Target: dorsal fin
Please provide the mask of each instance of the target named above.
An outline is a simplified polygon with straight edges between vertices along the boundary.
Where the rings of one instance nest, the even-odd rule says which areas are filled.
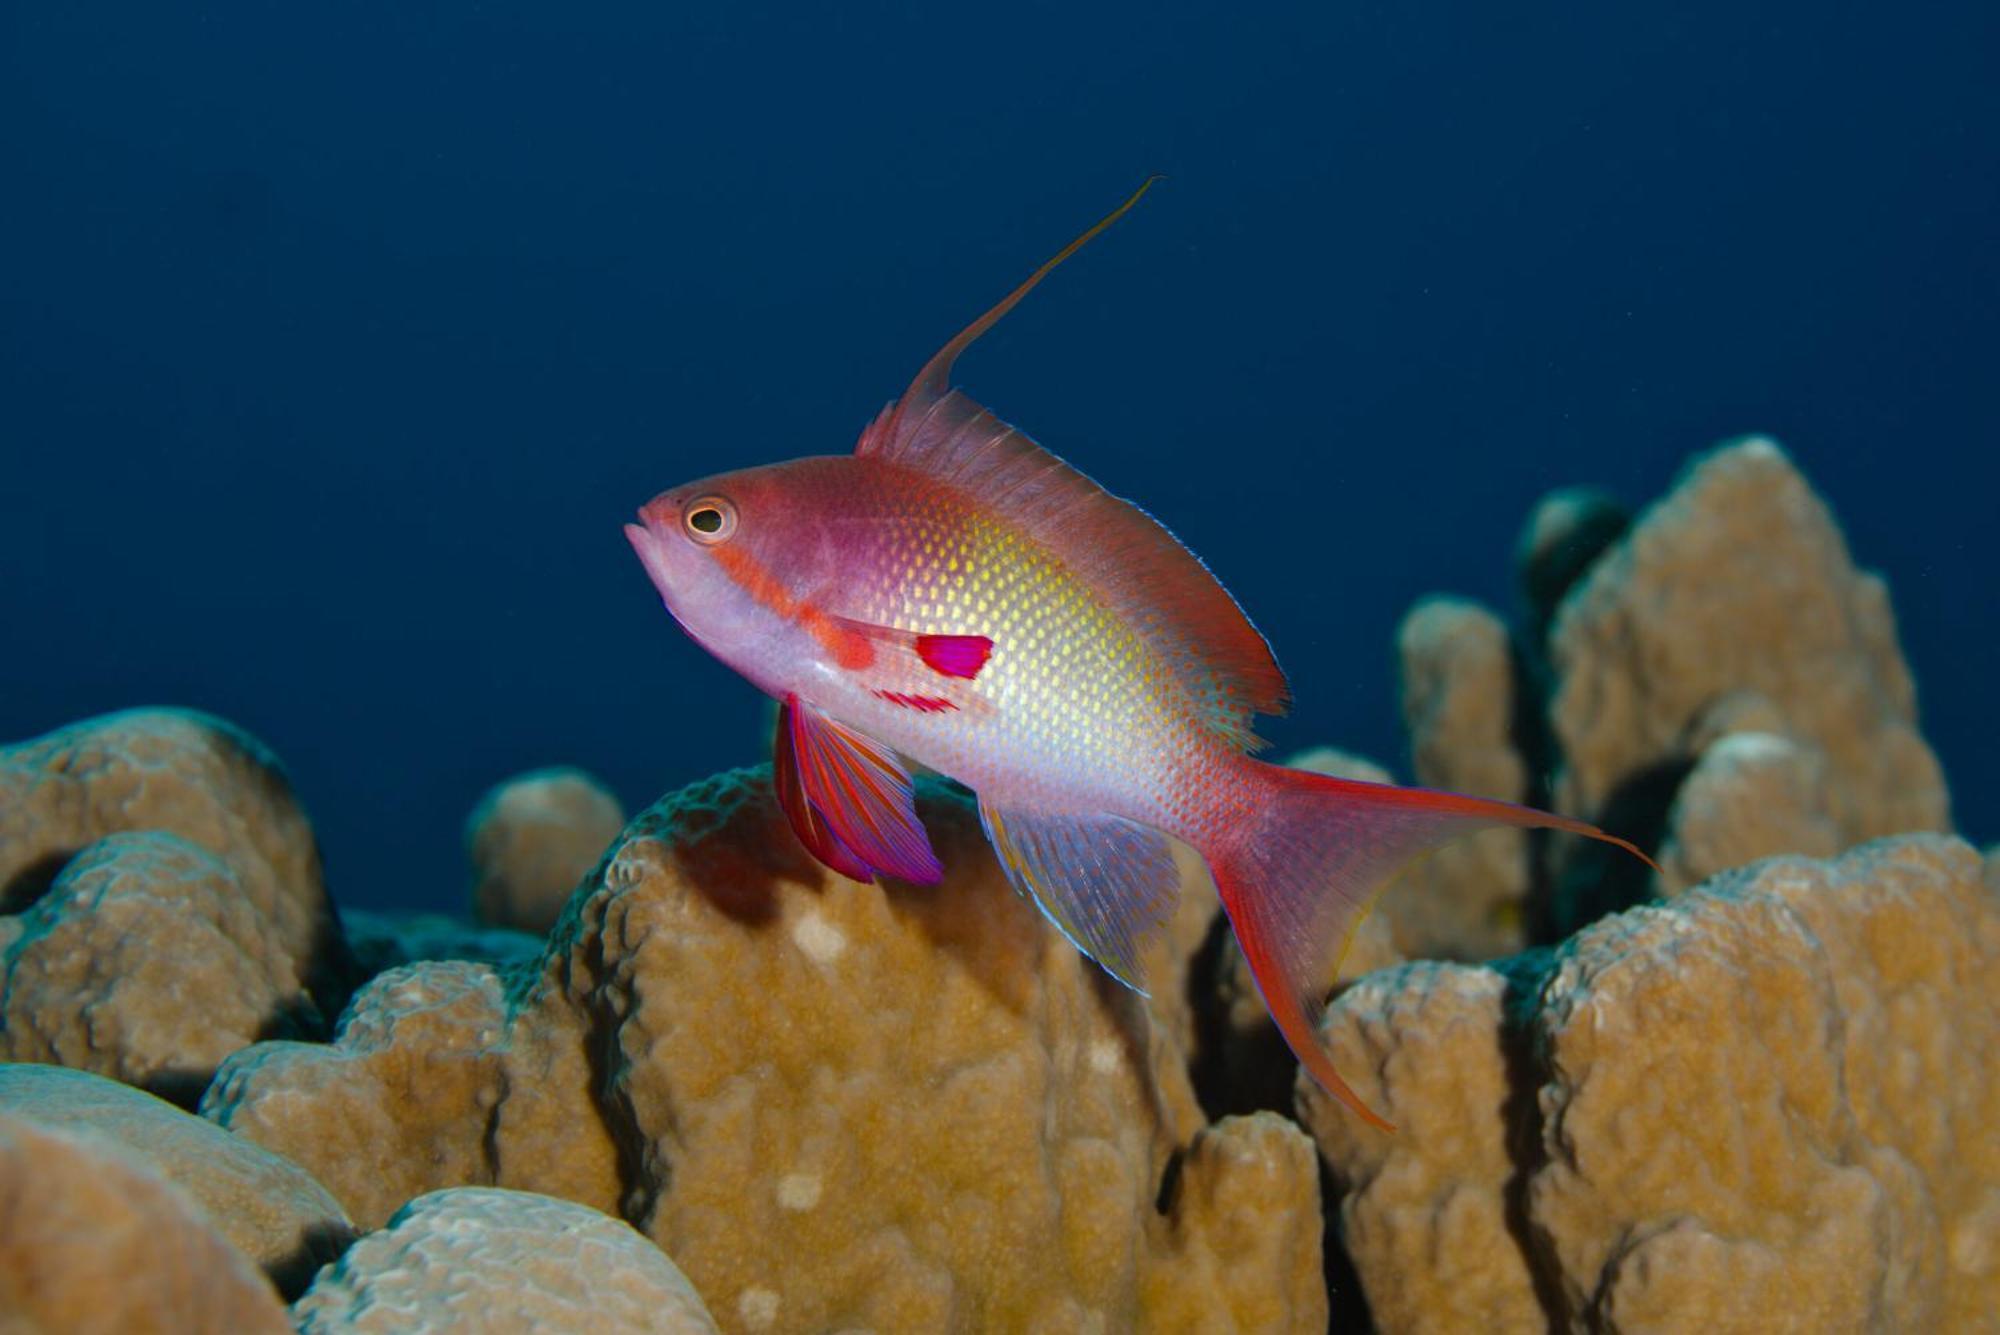
[[[926,364],[901,399],[887,407],[861,436],[856,454],[911,468],[961,490],[1015,523],[1097,591],[1160,649],[1213,727],[1238,743],[1253,744],[1249,715],[1283,711],[1287,685],[1268,645],[1206,566],[1146,512],[1110,493],[949,384],[956,358],[1053,269],[1133,206],[1157,178],[1150,178],[1129,199],[1053,257],[1004,299],[958,334]]]

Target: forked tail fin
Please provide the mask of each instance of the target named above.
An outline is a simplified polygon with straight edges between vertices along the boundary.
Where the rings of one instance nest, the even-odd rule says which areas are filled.
[[[1587,824],[1514,804],[1441,792],[1364,783],[1246,760],[1250,781],[1258,787],[1253,816],[1204,853],[1226,911],[1268,1008],[1291,1049],[1317,1082],[1374,1127],[1393,1131],[1391,1124],[1367,1107],[1336,1071],[1318,1036],[1322,991],[1329,985],[1356,929],[1388,882],[1413,859],[1467,833],[1495,826],[1557,829],[1612,843],[1650,862],[1635,846]]]

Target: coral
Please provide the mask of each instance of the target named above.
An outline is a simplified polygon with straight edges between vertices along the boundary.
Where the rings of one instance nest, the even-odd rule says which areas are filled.
[[[213,855],[235,875],[243,899],[266,919],[308,990],[331,1015],[345,994],[351,968],[323,882],[317,845],[276,759],[251,736],[220,720],[191,711],[150,709],[111,713],[0,750],[0,912],[20,912],[43,894],[75,854],[108,834],[153,830],[170,832]]]
[[[1397,1125],[1394,1134],[1375,1132],[1315,1088],[1298,1092],[1299,1112],[1337,1179],[1340,1240],[1363,1283],[1371,1315],[1381,1331],[1539,1329],[1549,1324],[1536,1294],[1529,1258],[1518,1242],[1510,1187],[1520,1174],[1512,1132],[1523,1114],[1511,1068],[1515,1055],[1503,1024],[1512,980],[1500,969],[1424,962],[1367,975],[1334,1001],[1325,1026],[1337,1063],[1363,1098]]]
[[[1555,1324],[1576,1328],[1805,1329],[1968,1329],[2000,1309],[2000,1082],[1989,1056],[2000,1043],[2000,904],[1969,847],[1951,838],[1917,834],[1868,844],[1833,862],[1784,857],[1732,872],[1661,907],[1636,909],[1597,923],[1555,952],[1514,959],[1503,969],[1423,963],[1371,976],[1345,991],[1330,1008],[1325,1034],[1359,1091],[1403,1126],[1394,1137],[1367,1129],[1306,1084],[1299,1105],[1342,1191],[1341,1230],[1383,1329]]]
[[[323,1032],[325,1023],[275,925],[245,894],[238,875],[218,858],[174,834],[116,833],[87,845],[63,867],[49,891],[15,921],[16,934],[0,953],[0,1060],[53,1062],[106,1075],[191,1105],[225,1056],[255,1041],[284,1034]]]
[[[1887,834],[1948,828],[1947,798],[1939,766],[1915,727],[1914,687],[1897,645],[1886,587],[1878,576],[1855,571],[1833,517],[1779,448],[1768,440],[1752,439],[1717,450],[1694,464],[1677,486],[1590,568],[1560,606],[1547,645],[1555,683],[1548,717],[1564,761],[1555,786],[1558,810],[1586,818],[1601,816],[1631,787],[1687,768],[1699,753],[1689,740],[1704,713],[1731,692],[1755,691],[1782,722],[1775,730],[1825,756],[1827,812],[1845,845]]]
[[[299,1165],[143,1092],[92,1074],[46,1065],[0,1063],[0,1111],[11,1123],[55,1131],[88,1132],[178,1187],[221,1234],[288,1291],[300,1290],[318,1266],[338,1255],[355,1231],[337,1202]]]
[[[727,774],[669,797],[635,820],[566,910],[537,973],[504,974],[473,964],[422,963],[382,976],[358,997],[334,1048],[259,1044],[225,1065],[207,1107],[221,1121],[318,1169],[358,1218],[372,1222],[391,1196],[451,1178],[555,1194],[630,1218],[686,1270],[725,1329],[1081,1327],[1181,1322],[1191,1329],[1322,1328],[1326,1318],[1314,1169],[1295,1133],[1259,1120],[1204,1129],[1173,1028],[1076,953],[1005,885],[965,798],[926,784],[921,808],[950,876],[940,887],[862,886],[828,874],[797,848],[761,770]],[[1183,1164],[1166,1213],[1156,1203],[1175,1160]],[[390,1187],[373,1181],[384,1162],[407,1165]],[[384,1147],[364,1166],[351,1160],[356,1143]]]
[[[1508,629],[1495,614],[1468,600],[1431,596],[1407,613],[1398,631],[1402,708],[1418,784],[1519,803],[1529,798],[1526,765],[1513,744],[1516,686]],[[1479,959],[1513,952],[1525,942],[1524,907],[1529,885],[1528,842],[1523,830],[1494,829],[1457,841],[1412,868],[1382,904],[1392,921],[1395,946],[1408,958]]]
[[[1675,794],[1658,857],[1662,870],[1658,886],[1661,894],[1677,894],[1716,873],[1782,852],[1831,857],[1845,846],[1829,808],[1825,756],[1780,734],[1765,732],[1729,732],[1708,745]]]
[[[0,1326],[11,1332],[119,1332],[124,1335],[282,1335],[293,1328],[269,1283],[178,1190],[118,1148],[89,1132],[36,1125],[0,1109]]]
[[[475,922],[540,935],[554,925],[570,895],[625,824],[625,813],[616,796],[591,775],[573,768],[550,768],[515,776],[486,793],[467,822],[465,841],[473,872],[471,906]]]
[[[1670,494],[1632,523],[1608,498],[1583,488],[1554,492],[1533,511],[1517,550],[1528,627],[1516,643],[1496,615],[1464,599],[1429,597],[1412,608],[1399,632],[1404,710],[1419,784],[1552,807],[1660,851],[1666,875],[1656,882],[1639,863],[1602,844],[1518,831],[1490,831],[1450,847],[1412,869],[1385,902],[1401,951],[1414,957],[1487,958],[1564,936],[1605,913],[1685,888],[1726,867],[1778,851],[1825,855],[1884,834],[1948,829],[1948,800],[1938,763],[1916,729],[1914,692],[1881,579],[1855,570],[1833,517],[1774,443],[1751,438],[1699,458]]]
[[[1312,1143],[1292,1121],[1267,1111],[1244,1117],[1226,1117],[1198,1133],[1180,1165],[1160,1263],[1146,1269],[1139,1309],[1142,1329],[1155,1332],[1260,1331],[1323,1331],[1328,1321],[1328,1298],[1321,1272],[1320,1204]]]
[[[610,1212],[620,1208],[616,1153],[592,1102],[584,1038],[567,1014],[536,1015],[511,1029],[503,976],[490,965],[465,961],[433,961],[395,968],[373,979],[352,1001],[334,1045],[271,1042],[247,1048],[225,1064],[203,1102],[203,1113],[251,1140],[297,1158],[317,1171],[363,1228],[379,1228],[411,1198],[446,1187],[500,1184],[564,1196]]]
[[[382,1231],[369,1235],[320,1276],[292,1311],[301,1335],[394,1335],[413,1330],[474,1335],[503,1329],[694,1335],[718,1329],[694,1289],[669,1259],[628,1225],[583,1206],[536,1194],[487,1188],[460,1188],[422,1196],[398,1211]]]

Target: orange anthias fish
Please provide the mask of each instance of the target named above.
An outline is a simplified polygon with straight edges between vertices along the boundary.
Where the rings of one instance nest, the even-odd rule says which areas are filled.
[[[1200,852],[1278,1028],[1309,1072],[1371,1124],[1388,1128],[1344,1083],[1315,1035],[1322,985],[1380,888],[1412,858],[1464,833],[1494,825],[1555,828],[1632,847],[1578,821],[1493,800],[1329,778],[1253,760],[1252,715],[1282,710],[1288,687],[1268,645],[1210,571],[1153,518],[1105,490],[949,384],[955,359],[1052,270],[1136,203],[1151,181],[943,347],[865,431],[852,455],[803,458],[709,478],[657,495],[624,530],[671,613],[696,641],[781,703],[774,781],[797,838],[824,864],[850,878],[936,883],[942,870],[916,814],[905,755],[972,788],[985,830],[1010,880],[1082,951],[1125,984],[1141,990],[1140,943],[1170,915],[1180,890],[1168,835]]]

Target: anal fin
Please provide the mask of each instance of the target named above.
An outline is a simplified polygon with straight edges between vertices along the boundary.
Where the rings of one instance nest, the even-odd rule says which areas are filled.
[[[1140,960],[1142,944],[1172,913],[1180,895],[1179,871],[1165,836],[1150,828],[1108,813],[1056,814],[999,806],[982,796],[979,805],[982,824],[1011,885],[1037,905],[1071,943],[1127,986],[1144,995],[1147,991]]]

